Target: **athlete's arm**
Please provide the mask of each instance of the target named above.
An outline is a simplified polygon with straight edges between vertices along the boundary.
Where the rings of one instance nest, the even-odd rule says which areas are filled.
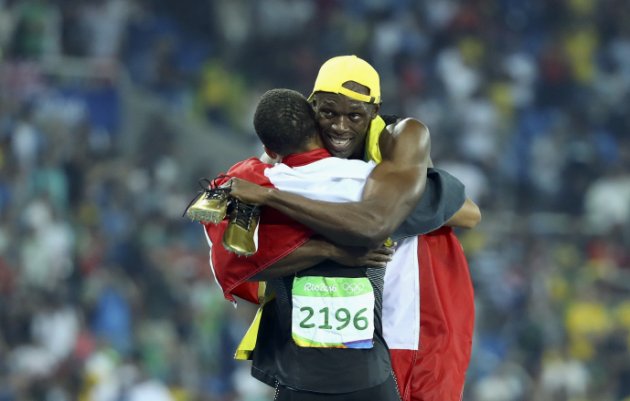
[[[336,245],[322,238],[311,238],[310,240],[285,257],[248,280],[251,281],[262,281],[274,278],[291,275],[308,268],[312,267],[325,260],[330,259],[342,265],[350,267],[365,267],[384,268],[391,259],[394,252],[393,248],[384,246],[371,250],[361,247],[344,247]]]
[[[406,217],[419,200],[425,188],[430,148],[430,138],[428,130],[421,122],[413,119],[406,119],[389,128],[391,132],[381,135],[381,151],[383,160],[369,176],[360,202],[334,203],[311,200],[297,195],[271,188],[265,188],[237,179],[231,179],[231,194],[247,203],[260,204],[272,207],[307,226],[338,244],[357,246],[372,246],[383,242]]]
[[[408,118],[402,120],[395,125],[391,135],[382,134],[379,144],[383,160],[368,177],[362,197],[363,201],[372,201],[375,205],[370,211],[370,217],[380,229],[373,233],[371,237],[378,241],[383,240],[393,232],[411,212],[419,201],[426,187],[427,169],[431,162],[430,155],[430,135],[427,127],[418,120]]]
[[[479,208],[471,199],[467,198],[462,206],[446,223],[446,225],[454,227],[469,228],[467,229],[474,228],[481,220],[481,213]]]

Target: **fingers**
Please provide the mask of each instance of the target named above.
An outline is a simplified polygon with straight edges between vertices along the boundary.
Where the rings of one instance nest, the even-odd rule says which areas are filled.
[[[364,265],[368,267],[384,268],[391,261],[393,257],[393,251],[385,250],[384,251],[376,250],[377,251],[372,251],[367,254],[365,258]]]
[[[264,187],[252,182],[234,177],[232,177],[221,186],[229,188],[229,192],[231,196],[243,202],[254,205],[260,205],[264,204],[267,189]]]
[[[392,246],[382,246],[375,250],[377,252],[387,255],[393,255],[395,251],[394,245]]]
[[[240,199],[245,195],[247,195],[250,182],[234,177],[228,180],[223,186],[229,188],[230,194],[235,197],[241,200],[245,201],[245,199]]]
[[[390,246],[382,245],[374,249],[370,251],[374,253],[379,253],[385,255],[392,255],[394,254],[397,243],[392,243],[392,245]]]
[[[387,263],[391,261],[393,257],[393,254],[388,254],[377,253],[370,255],[370,260],[374,260],[374,261]]]
[[[227,188],[231,189],[235,180],[235,178],[231,178],[229,179],[219,186],[219,188]]]

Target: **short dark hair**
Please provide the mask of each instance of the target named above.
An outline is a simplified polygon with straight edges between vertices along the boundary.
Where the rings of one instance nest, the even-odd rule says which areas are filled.
[[[318,134],[318,130],[313,109],[304,96],[299,92],[288,89],[273,89],[266,92],[261,98],[257,106],[254,117],[254,128],[262,143],[270,150],[284,156],[301,150],[308,140]]]

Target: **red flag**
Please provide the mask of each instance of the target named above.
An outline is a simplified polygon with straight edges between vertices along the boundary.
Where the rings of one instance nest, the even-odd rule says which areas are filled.
[[[246,281],[250,278],[289,254],[308,240],[313,232],[303,225],[271,208],[262,208],[258,231],[258,250],[254,255],[247,257],[239,256],[226,250],[222,244],[222,239],[228,223],[227,218],[217,225],[207,223],[203,224],[211,244],[211,262],[215,276],[224,293],[224,298],[234,302],[234,295],[254,303],[258,303],[258,283]],[[272,165],[261,162],[258,158],[250,158],[234,165],[226,174],[215,181],[213,185],[221,185],[232,177],[242,178],[260,185],[268,187],[274,187],[264,174],[264,170]]]
[[[390,350],[393,366],[404,401],[460,401],[462,394],[466,371],[470,361],[474,321],[474,294],[467,261],[460,243],[450,227],[443,227],[430,233],[419,237],[418,255],[420,270],[420,346],[418,350]]]

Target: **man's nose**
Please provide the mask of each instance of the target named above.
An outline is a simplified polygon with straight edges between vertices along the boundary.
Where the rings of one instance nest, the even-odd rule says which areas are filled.
[[[333,122],[332,127],[334,131],[339,132],[344,132],[348,130],[348,119],[344,116],[337,116]]]

